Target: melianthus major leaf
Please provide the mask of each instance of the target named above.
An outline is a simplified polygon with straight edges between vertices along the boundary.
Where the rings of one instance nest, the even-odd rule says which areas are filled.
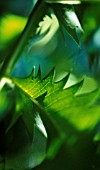
[[[22,117],[23,121],[24,122],[29,133],[31,139],[33,140],[34,123],[33,110],[33,106],[32,102],[28,99],[27,95],[24,94],[26,93],[22,93],[22,91],[16,87],[14,85],[10,79],[3,77],[0,82],[0,100],[1,98],[0,107],[0,122],[1,122],[6,119],[8,119],[7,123],[6,124],[6,133],[11,129],[20,117]],[[31,121],[31,125],[30,123]]]
[[[59,153],[62,147],[62,145],[66,146],[64,150],[66,156],[70,153],[72,160],[76,160],[75,159],[75,155],[72,154],[76,154],[81,155],[83,160],[85,160],[84,156],[83,155],[88,153],[84,153],[84,151],[81,152],[81,149],[86,150],[88,149],[84,148],[83,142],[84,143],[85,142],[88,147],[89,150],[89,147],[91,151],[91,148],[89,142],[91,143],[92,147],[94,147],[93,140],[93,139],[95,132],[98,132],[98,128],[95,127],[99,124],[100,116],[100,105],[95,101],[97,101],[100,94],[96,86],[95,91],[84,95],[84,91],[87,93],[87,90],[84,90],[88,88],[89,86],[86,79],[84,84],[84,79],[83,81],[83,92],[79,93],[79,96],[75,96],[78,92],[77,90],[82,86],[82,82],[81,81],[75,82],[77,84],[72,84],[72,86],[68,86],[71,88],[64,89],[67,80],[69,81],[68,76],[62,80],[56,83],[54,83],[53,78],[53,73],[51,73],[47,78],[43,79],[38,75],[35,79],[32,73],[29,77],[28,77],[24,79],[16,78],[14,80],[15,84],[31,97],[31,99],[37,106],[37,110],[41,116],[42,119],[46,128],[48,135],[48,141],[49,143],[46,157],[52,159]],[[40,167],[35,168],[38,169],[42,169],[42,165],[43,165],[44,168],[48,163],[44,162]],[[68,163],[70,160],[68,157],[68,162],[64,162],[64,167],[68,167]],[[82,163],[77,166],[75,163],[75,165],[76,169],[80,169],[80,168],[83,163]],[[83,166],[83,170],[87,167],[87,165],[86,161]],[[85,135],[84,132],[88,131],[91,135],[87,137],[87,132]],[[90,78],[89,82],[94,84],[94,80],[90,80],[93,78]],[[76,147],[72,151],[72,145]],[[51,162],[49,162],[51,166],[50,165],[50,170],[52,167]],[[56,167],[60,167],[58,166],[58,162],[56,166]],[[37,103],[40,102],[41,106]],[[42,97],[42,104],[41,101],[41,97]],[[78,159],[80,160],[80,155]],[[88,166],[90,166],[89,162]],[[76,161],[77,163],[77,158]]]
[[[10,133],[8,133],[7,143],[7,147],[5,163],[5,169],[23,170],[27,169],[31,169],[36,166],[40,164],[43,160],[45,158],[46,146],[46,138],[44,136],[37,127],[35,127],[34,134],[34,138],[32,142],[30,144],[30,141],[25,130],[25,128],[21,122],[21,120],[19,120],[16,125]],[[15,134],[13,133],[16,132]]]
[[[51,6],[55,9],[54,10],[59,22],[61,30],[62,30],[62,27],[63,25],[69,34],[76,42],[77,44],[81,43],[79,41],[77,29],[80,33],[84,32],[82,30],[82,28],[76,15],[74,9],[71,5],[59,4],[54,4]]]
[[[35,112],[34,110],[33,103],[26,94],[13,84],[10,79],[4,78],[2,78],[0,82],[0,95],[1,99],[0,112],[0,141],[0,168],[5,170],[7,169],[22,170],[32,168],[36,166],[42,162],[45,156],[46,146],[47,136],[43,135],[43,134],[38,127],[35,122],[34,117]],[[40,140],[37,142],[38,138]],[[2,98],[4,98],[3,102]],[[6,104],[7,101],[7,106]]]
[[[100,116],[100,109],[99,105],[91,105],[92,102],[95,96],[95,100],[98,93],[98,90],[94,90],[96,91],[90,93],[87,95],[81,95],[76,97],[75,94],[80,86],[80,84],[73,86],[72,87],[67,89],[63,89],[64,86],[67,80],[67,78],[65,78],[61,81],[57,83],[54,83],[52,80],[53,76],[52,74],[42,81],[40,77],[34,78],[31,76],[25,79],[17,79],[19,78],[14,79],[15,84],[16,84],[32,98],[30,99],[36,99],[40,96],[47,92],[43,102],[43,107],[47,113],[48,116],[53,122],[62,135],[66,131],[67,127],[67,122],[71,123],[76,129],[81,130],[89,129],[90,130],[92,129],[98,124]]]
[[[50,17],[46,15],[43,19],[44,20],[39,23],[39,27],[37,29],[36,36],[29,39],[28,43],[24,52],[21,57],[21,58],[15,68],[13,75],[19,76],[20,75],[25,76],[30,74],[34,66],[35,68],[35,73],[34,71],[35,76],[37,75],[39,67],[40,67],[42,74],[43,77],[45,77],[50,71],[54,66],[54,61],[51,60],[56,57],[54,57],[55,54],[51,57],[52,54],[55,50],[57,46],[57,42],[58,36],[55,36],[55,35],[57,31],[59,26],[56,16],[55,16],[52,12]],[[22,67],[20,67],[20,64],[24,66]],[[27,59],[27,64],[26,62]],[[48,62],[48,67],[47,65]],[[29,66],[30,64],[30,68]],[[44,68],[45,66],[45,70]],[[17,69],[18,68],[20,69]]]
[[[11,129],[21,116],[24,123],[29,134],[31,140],[33,140],[34,132],[34,119],[33,112],[34,114],[33,107],[32,103],[24,93],[21,93],[23,92],[19,90],[21,89],[15,88],[14,91],[16,99],[16,104],[15,109],[13,113],[9,124],[6,130],[6,133]]]
[[[39,28],[37,28],[37,31],[35,37],[31,38],[28,43],[20,59],[16,65],[15,70],[14,68],[13,76],[21,77],[25,77],[29,75],[33,69],[34,67],[34,75],[36,78],[39,69],[40,67],[42,78],[46,77],[53,67],[55,67],[55,81],[59,80],[65,76],[70,72],[80,77],[81,76],[87,74],[89,74],[89,69],[88,56],[84,45],[80,48],[73,40],[66,31],[66,30],[62,25],[63,35],[62,34],[59,28],[59,24],[57,18],[53,12],[51,12],[49,17],[47,14],[39,24]]]
[[[8,116],[9,114],[13,109],[15,104],[15,100],[13,100],[13,102],[10,102],[11,99],[12,101],[13,92],[13,91],[10,87],[6,85],[6,86],[3,87],[3,89],[0,89],[0,122]]]

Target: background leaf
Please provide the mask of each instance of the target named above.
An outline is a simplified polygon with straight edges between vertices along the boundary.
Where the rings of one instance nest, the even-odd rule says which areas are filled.
[[[81,33],[82,33],[82,28],[76,15],[73,7],[70,5],[54,4],[52,6],[54,9],[56,15],[58,19],[60,26],[61,30],[62,29],[62,25],[64,26],[66,30],[69,34],[76,42],[78,45],[79,43],[78,35],[77,31]]]
[[[29,40],[29,44],[26,47],[20,59],[16,65],[14,70],[12,76],[23,77],[28,76],[34,68],[34,76],[38,76],[37,75],[39,68],[40,68],[42,78],[46,77],[50,71],[54,68],[55,68],[55,74],[56,80],[64,76],[66,76],[66,74],[70,72],[74,74],[79,77],[80,77],[84,74],[89,74],[90,70],[89,71],[88,55],[84,45],[81,46],[81,48],[76,44],[66,31],[65,27],[62,28],[63,32],[63,36],[59,28],[58,20],[57,19],[55,15],[51,12],[50,16],[51,17],[47,16],[44,17],[44,21],[40,22],[39,28],[37,30],[36,36]],[[45,25],[49,25],[46,28]]]

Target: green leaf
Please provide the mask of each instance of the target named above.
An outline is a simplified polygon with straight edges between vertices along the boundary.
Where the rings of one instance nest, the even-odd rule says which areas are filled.
[[[32,110],[30,109],[30,107],[29,107],[30,105],[27,106],[29,108],[28,110],[25,111],[22,116],[22,118],[25,124],[26,127],[30,136],[30,139],[33,140],[33,136],[34,136],[34,116],[33,116]],[[26,108],[26,107],[25,107]],[[29,109],[30,109],[30,110]]]
[[[81,33],[83,32],[82,28],[76,15],[74,9],[71,5],[53,4],[52,6],[58,19],[60,26],[60,27],[62,31],[62,26],[64,26],[66,30],[69,34],[75,41],[79,46],[80,41],[79,43],[79,40],[77,31]]]
[[[14,81],[16,85],[24,91],[30,96],[32,100],[39,108],[38,112],[39,112],[41,116],[43,121],[45,122],[44,124],[47,130],[49,142],[49,146],[47,154],[47,158],[52,159],[56,156],[62,146],[65,142],[65,140],[68,145],[73,145],[78,142],[77,141],[80,135],[79,136],[80,133],[85,131],[86,130],[90,132],[92,132],[97,124],[99,123],[100,111],[100,106],[94,105],[90,103],[94,100],[95,97],[97,100],[97,94],[99,94],[96,86],[92,84],[96,84],[90,82],[96,82],[91,78],[87,78],[85,81],[85,86],[83,82],[83,90],[81,95],[80,96],[76,96],[77,90],[81,87],[82,89],[82,82],[79,81],[77,82],[74,76],[74,79],[70,76],[65,77],[64,79],[56,83],[53,82],[53,73],[51,73],[47,78],[43,79],[41,79],[39,75],[35,78],[34,78],[32,73],[29,78],[28,77],[22,80],[22,79],[15,78]],[[91,83],[91,87],[94,87],[95,92],[89,92],[88,90],[88,95],[83,93],[85,93],[87,88],[89,90],[87,80],[89,80],[88,82]],[[43,94],[44,96],[43,100],[41,104],[45,111],[46,111],[45,116],[43,111],[39,111],[43,109],[39,106],[40,99]],[[72,79],[76,82],[75,83],[69,84],[74,86],[71,86],[66,89],[65,85],[68,80],[68,85]],[[55,134],[54,135],[51,141],[50,139],[50,135],[54,132],[54,128],[56,128],[58,132],[59,135]],[[49,122],[53,122],[53,126],[51,127]],[[80,148],[83,148],[83,145],[81,143]],[[34,101],[35,98],[38,102]],[[71,148],[70,151],[68,152],[71,152]],[[76,154],[76,151],[72,151],[75,152]],[[67,142],[66,140],[67,137]]]
[[[14,126],[20,117],[22,117],[23,121],[24,122],[29,134],[31,140],[33,140],[34,128],[34,111],[32,102],[24,92],[23,94],[23,90],[22,92],[19,88],[15,87],[14,92],[16,95],[15,94],[16,98],[16,106],[11,118],[10,122],[6,130],[6,133]]]
[[[1,102],[3,98],[4,99],[1,103],[0,110],[0,115],[1,117],[3,113],[3,117],[0,121],[0,129],[3,128],[0,132],[0,170],[12,169],[17,170],[21,170],[30,169],[38,165],[42,162],[45,157],[47,138],[47,136],[43,134],[43,133],[36,124],[34,128],[35,119],[34,121],[35,106],[27,94],[26,94],[20,89],[12,84],[11,83],[10,80],[6,79],[3,78],[0,85],[1,90],[0,92]],[[12,85],[13,87],[14,88],[8,87]]]
[[[2,78],[0,81],[0,122],[8,116],[13,109],[14,111],[15,104],[15,97],[12,82],[11,84],[10,79]],[[13,97],[14,99],[12,99]]]
[[[43,106],[45,110],[47,113],[47,115],[52,121],[55,125],[55,126],[62,135],[65,134],[67,123],[68,122],[77,129],[79,130],[83,130],[87,129],[90,130],[94,128],[98,122],[99,121],[100,113],[100,106],[95,105],[90,106],[95,96],[97,96],[98,92],[98,90],[95,91],[90,93],[87,95],[81,95],[76,97],[75,94],[79,88],[80,86],[80,84],[73,86],[72,87],[67,89],[63,89],[64,86],[67,80],[67,78],[66,78],[61,81],[57,83],[54,83],[52,80],[53,75],[52,74],[45,78],[47,79],[41,80],[39,76],[37,78],[33,78],[32,80],[32,74],[31,76],[27,78],[22,80],[20,79],[14,79],[15,84],[18,86],[30,96],[33,100],[36,99],[43,94],[47,92],[47,94],[44,99],[43,104]],[[97,99],[98,98],[94,99],[97,100]],[[66,122],[65,124],[63,123]]]
[[[22,120],[21,118],[20,118],[15,125],[10,131],[8,131],[6,138],[6,150],[5,165],[5,169],[9,169],[20,170],[30,169],[38,165],[42,162],[45,157],[46,145],[46,138],[37,127],[35,127],[34,132],[34,138],[30,143],[30,138],[26,129],[25,125]]]
[[[13,86],[13,90],[8,85],[7,87],[6,79],[2,79],[6,81],[1,81],[1,86],[4,86],[0,89],[2,93],[0,93],[1,97],[5,99],[0,109],[4,108],[6,109],[2,109],[5,115],[7,111],[6,119],[5,116],[2,120],[2,123],[0,120],[0,128],[2,128],[0,135],[1,140],[0,145],[0,170],[7,169],[21,170],[30,169],[40,164],[43,160],[45,156],[46,147],[47,135],[46,137],[35,124],[35,129],[34,127],[34,112],[35,108],[33,108],[33,103],[25,93],[15,86]],[[9,105],[8,106],[8,101],[10,101]],[[14,102],[14,106],[12,109],[13,104]],[[14,97],[13,101],[12,97]],[[6,107],[6,103],[7,101],[7,105]],[[33,135],[34,133],[34,137],[33,139]],[[2,83],[4,82],[5,84]],[[6,129],[6,134],[5,132]]]
[[[98,86],[97,81],[93,78],[85,76],[84,77],[82,88],[81,86],[78,91],[77,91],[75,95],[80,95],[90,93],[96,90],[97,90]]]
[[[16,65],[15,70],[14,68],[13,76],[22,77],[24,77],[29,76],[33,69],[34,67],[34,76],[36,77],[38,73],[39,68],[40,69],[42,78],[45,78],[54,67],[55,69],[55,73],[54,77],[55,81],[60,80],[68,74],[69,72],[74,74],[78,76],[82,76],[90,73],[89,65],[88,60],[88,56],[84,45],[80,48],[66,31],[66,30],[62,25],[63,35],[59,28],[59,24],[56,15],[51,11],[48,17],[47,14],[39,24],[39,26],[37,29],[36,35],[29,39],[28,45],[26,47],[22,54],[20,59]]]

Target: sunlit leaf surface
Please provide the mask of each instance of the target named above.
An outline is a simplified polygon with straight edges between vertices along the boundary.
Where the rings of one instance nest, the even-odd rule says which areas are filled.
[[[47,94],[44,99],[43,104],[43,106],[50,117],[56,125],[60,131],[65,126],[66,128],[66,123],[65,125],[61,123],[63,119],[70,122],[70,123],[78,129],[81,130],[89,129],[90,130],[96,126],[100,117],[100,108],[98,105],[92,106],[90,106],[94,97],[97,95],[98,91],[98,90],[95,91],[88,94],[89,95],[82,95],[82,90],[83,90],[83,94],[84,94],[84,90],[87,89],[88,84],[84,86],[80,93],[81,95],[76,97],[75,94],[81,85],[82,84],[79,84],[67,89],[63,89],[64,86],[67,80],[67,78],[65,78],[61,81],[57,83],[54,83],[52,80],[52,75],[46,78],[47,79],[41,80],[39,77],[35,78],[29,77],[25,79],[21,80],[22,79],[14,79],[14,82],[32,98],[36,99],[37,98],[46,92],[47,92]]]

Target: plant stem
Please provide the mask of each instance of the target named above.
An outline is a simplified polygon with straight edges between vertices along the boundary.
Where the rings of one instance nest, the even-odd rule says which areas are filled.
[[[0,73],[0,77],[5,76],[10,77],[11,74],[16,63],[20,56],[20,55],[24,48],[31,34],[34,35],[36,31],[36,29],[41,19],[42,21],[43,16],[45,13],[46,9],[46,5],[44,1],[42,0],[38,0],[32,12],[33,13],[31,13],[25,28],[22,33],[17,43],[17,46],[15,46],[14,50],[8,55],[4,62]]]

